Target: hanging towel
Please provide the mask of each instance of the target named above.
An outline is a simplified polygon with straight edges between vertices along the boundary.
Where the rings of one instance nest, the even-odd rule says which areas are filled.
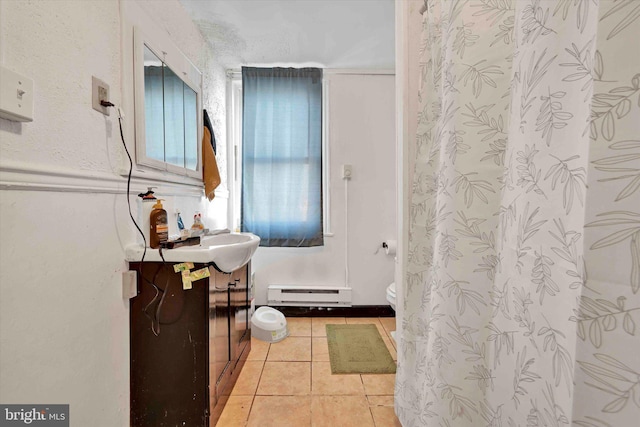
[[[211,144],[213,148],[214,154],[217,154],[217,145],[215,136],[211,122],[207,112],[206,110],[207,109],[203,110],[203,122],[204,126],[208,128],[210,132],[211,136]]]
[[[211,125],[205,109],[204,114],[204,126],[202,146],[203,170],[203,177],[205,188],[205,194],[208,200],[212,201],[215,196],[214,192],[221,182],[220,176],[215,156],[214,145],[213,144],[214,139]]]

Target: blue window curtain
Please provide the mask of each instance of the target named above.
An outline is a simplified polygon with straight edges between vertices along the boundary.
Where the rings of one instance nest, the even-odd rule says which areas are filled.
[[[322,170],[322,70],[315,68],[266,68],[242,67],[243,89],[243,121],[242,230],[254,233],[261,238],[261,246],[280,247],[307,247],[323,245]]]

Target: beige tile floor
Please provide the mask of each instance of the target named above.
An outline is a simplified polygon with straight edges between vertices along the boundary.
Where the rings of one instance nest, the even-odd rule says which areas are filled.
[[[376,325],[395,361],[397,357],[394,341],[389,333],[395,329],[395,318],[297,318],[287,317],[290,337],[279,343],[270,344],[252,338],[252,349],[216,427],[306,427],[401,427],[393,408],[393,396],[395,375],[331,375],[325,325],[339,323],[371,323]]]

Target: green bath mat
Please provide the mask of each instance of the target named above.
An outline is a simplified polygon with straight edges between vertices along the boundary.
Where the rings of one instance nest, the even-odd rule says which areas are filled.
[[[332,374],[390,374],[396,372],[396,365],[381,336],[374,324],[327,324],[326,328]]]

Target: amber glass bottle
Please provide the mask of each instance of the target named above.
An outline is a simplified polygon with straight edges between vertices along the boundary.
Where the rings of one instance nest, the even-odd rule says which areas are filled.
[[[158,199],[150,214],[150,248],[159,248],[161,243],[168,241],[168,223],[166,210],[163,209],[162,203],[162,199]]]

